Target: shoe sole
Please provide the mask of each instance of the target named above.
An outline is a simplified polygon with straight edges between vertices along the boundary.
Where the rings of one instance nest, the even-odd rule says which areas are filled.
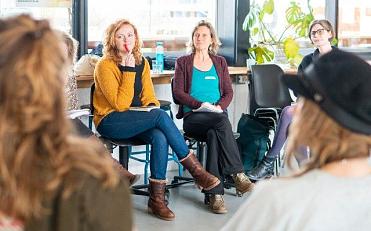
[[[224,210],[220,211],[211,210],[213,213],[218,214],[224,214],[228,213],[228,210]]]
[[[255,185],[256,184],[252,183],[250,185],[246,190],[242,191],[236,189],[236,193],[237,195],[241,195],[241,196],[245,193],[253,191],[254,187],[255,189]]]
[[[151,208],[147,208],[149,209],[147,210],[149,214],[151,214],[157,217],[158,218],[159,218],[163,220],[169,221],[173,221],[175,218],[176,217],[170,218],[162,217],[157,214],[155,214]]]
[[[249,179],[254,181],[258,181],[272,178],[274,176],[272,175],[268,175],[266,176],[265,176],[261,178],[254,177],[248,176]]]

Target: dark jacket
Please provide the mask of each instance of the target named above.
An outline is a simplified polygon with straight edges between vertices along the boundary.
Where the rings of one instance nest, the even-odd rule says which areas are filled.
[[[314,52],[309,54],[305,56],[304,57],[298,68],[298,74],[304,73],[303,72],[306,68],[307,67],[313,62],[317,59],[319,58],[319,49],[316,49]],[[332,46],[332,50],[337,49],[336,47]]]
[[[193,109],[199,108],[201,105],[203,103],[190,96],[190,92],[192,80],[193,66],[194,54],[189,55],[183,56],[177,59],[175,69],[175,74],[173,82],[173,96],[180,104],[178,112],[176,116],[179,120],[184,117],[183,110],[183,104]],[[217,103],[224,111],[228,107],[233,97],[233,91],[227,63],[224,57],[214,55],[210,55],[212,61],[214,65],[219,78],[219,88],[221,96],[219,101]]]
[[[50,209],[50,213],[37,220],[30,220],[25,226],[25,231],[113,231],[132,231],[132,213],[129,188],[126,183],[122,181],[113,189],[104,189],[101,182],[95,178],[84,173],[82,173],[80,178],[82,183],[78,189],[67,199],[62,199],[61,193],[57,193],[53,200],[45,204],[46,208]]]

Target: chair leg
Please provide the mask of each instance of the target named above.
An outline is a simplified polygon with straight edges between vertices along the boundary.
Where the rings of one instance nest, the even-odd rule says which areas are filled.
[[[175,155],[173,152],[174,158],[175,158],[178,165],[178,174],[181,178],[183,175],[183,167],[179,161],[179,160]]]
[[[127,169],[128,169],[129,153],[129,147],[127,146],[120,146],[119,149],[119,161],[122,166]]]
[[[145,144],[145,149],[146,149],[145,153],[146,157],[145,159],[144,174],[144,184],[148,184],[148,169],[150,161],[150,151],[149,144],[147,144],[146,146]]]

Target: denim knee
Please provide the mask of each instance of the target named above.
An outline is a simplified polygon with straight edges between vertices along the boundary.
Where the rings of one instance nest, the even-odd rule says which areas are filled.
[[[157,129],[153,129],[151,139],[151,144],[153,145],[164,146],[168,146],[167,138],[166,137],[162,131]]]
[[[168,144],[167,140],[165,136],[161,131],[157,129],[154,129],[151,131],[150,142],[152,145],[150,163],[151,167],[151,178],[156,179],[166,179],[166,175],[168,158]]]

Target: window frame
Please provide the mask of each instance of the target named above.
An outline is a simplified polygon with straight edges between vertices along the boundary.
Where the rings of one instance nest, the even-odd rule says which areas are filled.
[[[88,0],[73,0],[73,15],[72,26],[73,36],[79,41],[80,45],[79,53],[79,57],[88,52],[87,20],[88,18]],[[338,28],[339,0],[326,0],[325,9],[325,16],[334,26],[336,37],[338,39]],[[219,13],[225,5],[223,0],[217,0],[216,19],[216,29],[218,30],[218,34],[223,34],[227,33],[228,27],[224,26],[218,27],[218,25],[225,25],[224,21],[231,23],[230,15],[226,14],[220,17]],[[344,50],[357,54],[366,59],[371,60],[371,49],[367,48],[346,48],[345,46]],[[239,42],[238,47],[248,47],[248,38],[243,41],[236,39],[237,37],[236,32],[232,37],[231,42],[233,39],[233,44],[228,43],[223,49],[233,49],[233,47],[237,47],[235,43]],[[231,3],[227,3],[236,7],[236,15],[246,15],[246,7],[239,7],[240,0],[233,0],[233,4]],[[176,56],[182,55],[182,52],[169,52],[169,55]],[[250,6],[250,0],[247,0],[247,5]],[[238,23],[234,22],[233,27]],[[240,51],[237,55],[242,55]],[[246,6],[244,3],[242,6]]]

